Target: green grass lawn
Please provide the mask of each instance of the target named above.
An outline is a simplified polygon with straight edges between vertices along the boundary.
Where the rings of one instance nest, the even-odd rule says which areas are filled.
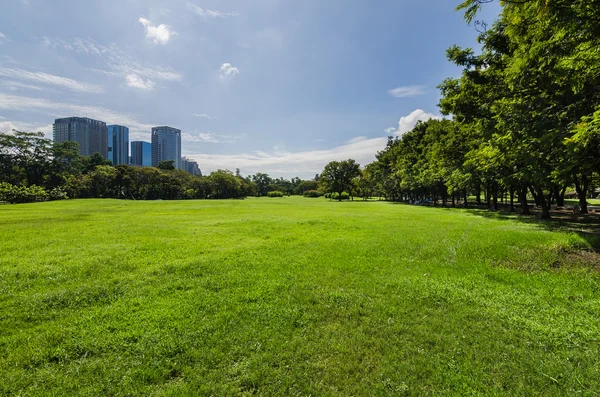
[[[588,205],[596,206],[600,206],[600,199],[587,199]],[[575,199],[566,199],[565,202],[568,205],[579,205],[579,200]]]
[[[108,200],[84,200],[0,206],[0,395],[288,395],[295,396],[406,395],[506,395],[572,395],[597,396],[600,390],[600,272],[593,266],[594,254],[581,264],[566,254],[573,249],[590,247],[591,240],[536,223],[520,222],[520,218],[484,217],[473,212],[375,202],[330,202],[324,199],[263,199],[236,201],[139,202]]]

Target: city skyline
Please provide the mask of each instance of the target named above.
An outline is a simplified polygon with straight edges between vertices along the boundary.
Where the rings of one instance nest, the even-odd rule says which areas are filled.
[[[53,126],[53,140],[57,143],[62,143],[66,141],[72,141],[77,142],[81,156],[89,156],[97,152],[114,165],[129,165],[146,167],[151,166],[156,167],[163,161],[173,161],[175,169],[183,170],[193,175],[202,175],[198,162],[194,160],[181,155],[181,130],[168,126],[162,126],[152,127],[151,142],[143,141],[129,141],[129,127],[120,125],[107,125],[106,122],[85,117],[71,116],[71,117],[55,119]]]

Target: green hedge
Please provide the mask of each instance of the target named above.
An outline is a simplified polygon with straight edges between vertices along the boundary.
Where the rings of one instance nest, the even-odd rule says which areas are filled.
[[[9,183],[3,182],[0,185],[0,201],[12,203],[25,203],[48,200],[49,196],[48,192],[41,187],[34,185],[28,187],[13,185]]]
[[[271,191],[267,193],[268,198],[269,197],[284,197],[284,193],[280,191]]]
[[[309,191],[305,191],[303,194],[304,197],[315,198],[319,197],[322,195],[319,191],[315,190],[307,190]]]
[[[341,196],[341,200],[349,200],[350,197],[348,192],[342,192]],[[340,198],[340,197],[339,193],[335,192],[336,193],[332,193],[330,198],[333,200],[339,200]]]

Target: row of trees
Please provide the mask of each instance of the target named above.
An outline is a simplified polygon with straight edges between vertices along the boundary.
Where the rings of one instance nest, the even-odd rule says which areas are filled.
[[[213,198],[217,199],[240,198],[248,196],[266,196],[271,192],[277,191],[287,195],[300,194],[318,188],[318,182],[311,180],[272,178],[268,175],[259,173],[244,178],[239,171],[218,170],[207,176],[193,176],[183,171],[176,170],[172,162],[166,161],[155,167],[112,166],[110,162],[97,153],[87,157],[81,156],[76,142],[56,143],[44,137],[42,133],[35,133],[14,131],[10,134],[0,134],[0,201],[23,202],[47,199],[76,198],[117,198],[143,200],[168,199],[200,199]]]
[[[482,22],[478,39],[482,46],[480,53],[454,46],[447,51],[448,60],[464,68],[460,78],[448,78],[440,84],[442,98],[439,105],[442,112],[452,119],[421,122],[410,132],[397,139],[390,138],[385,149],[378,153],[376,161],[366,166],[351,185],[359,192],[375,191],[393,200],[429,200],[455,203],[460,198],[466,206],[468,196],[475,194],[479,203],[482,192],[489,206],[498,207],[498,201],[507,197],[511,210],[515,211],[514,201],[520,201],[523,214],[529,213],[528,198],[535,200],[544,217],[550,217],[551,205],[564,205],[565,192],[573,188],[578,195],[580,212],[588,213],[587,200],[595,180],[600,176],[600,31],[600,5],[590,0],[521,0],[500,2],[502,9],[499,19],[489,28]],[[467,0],[458,7],[466,11],[465,18],[472,23],[482,5],[494,0]]]

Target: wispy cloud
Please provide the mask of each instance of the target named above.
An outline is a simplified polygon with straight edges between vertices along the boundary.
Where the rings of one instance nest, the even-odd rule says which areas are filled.
[[[4,40],[8,40],[8,38],[4,33],[0,32],[0,41]]]
[[[216,18],[235,17],[240,15],[236,12],[223,12],[206,9],[204,9],[192,3],[188,2],[187,5],[189,9],[193,11],[197,15],[206,18]]]
[[[154,82],[153,82],[149,80],[145,80],[136,74],[133,74],[133,73],[126,76],[126,85],[130,87],[145,90],[152,90],[154,86]]]
[[[192,115],[196,116],[195,117],[208,119],[209,120],[219,120],[219,118],[211,116],[205,113],[196,113]]]
[[[129,53],[122,50],[117,44],[102,45],[88,39],[77,38],[72,41],[66,41],[59,39],[53,39],[45,36],[42,41],[44,45],[57,49],[61,49],[88,56],[94,56],[106,69],[91,68],[87,69],[94,72],[121,78],[129,87],[131,80],[130,76],[135,75],[146,79],[144,87],[151,85],[153,88],[155,84],[154,80],[173,81],[180,81],[184,77],[179,73],[171,69],[163,68],[155,65],[147,66],[133,59]]]
[[[192,147],[194,143],[234,143],[239,140],[244,138],[244,134],[235,135],[223,134],[211,132],[203,132],[194,131],[190,132],[184,132],[182,135],[182,141],[188,143],[188,147]]]
[[[17,69],[0,67],[0,76],[21,80],[30,81],[51,85],[58,87],[67,89],[72,91],[90,93],[102,93],[103,89],[100,87],[92,84],[84,83],[68,78],[54,75],[42,72],[32,72],[21,69]]]
[[[436,114],[428,113],[421,109],[417,109],[409,114],[409,115],[401,117],[398,123],[398,128],[391,127],[384,131],[390,135],[395,135],[400,136],[412,130],[419,121],[426,121],[432,119],[440,120],[443,118],[441,116]]]
[[[399,98],[412,97],[419,96],[424,94],[424,86],[402,86],[404,87],[399,87],[388,91],[389,94],[395,97]]]
[[[140,139],[148,139],[151,129],[153,125],[141,122],[136,118],[127,114],[113,111],[102,107],[88,106],[46,100],[37,98],[12,95],[0,93],[0,109],[23,111],[33,111],[48,115],[52,119],[59,117],[66,117],[76,115],[93,118],[104,121],[111,124],[118,124],[130,127],[131,138]]]
[[[7,80],[5,81],[0,81],[0,86],[7,90],[11,91],[30,90],[37,91],[41,91],[44,89],[41,87],[36,85],[24,83],[17,81]]]
[[[145,18],[140,17],[138,21],[145,27],[146,31],[146,35],[147,39],[151,40],[155,44],[160,44],[164,45],[168,43],[170,39],[175,33],[175,32],[171,30],[170,26],[163,24],[158,25],[154,25],[151,21]]]
[[[232,66],[230,63],[226,63],[222,64],[219,71],[221,80],[230,80],[234,78],[236,76],[240,74],[240,72],[237,67]]]
[[[270,175],[277,177],[312,177],[323,170],[324,166],[331,161],[353,158],[363,166],[375,160],[376,153],[385,147],[388,138],[368,138],[360,137],[340,146],[325,150],[319,150],[295,152],[278,152],[269,153],[260,151],[249,154],[233,154],[235,155],[190,153],[187,155],[198,162],[204,173],[210,172],[219,169],[231,169],[240,168],[244,174],[251,174],[268,170]]]

